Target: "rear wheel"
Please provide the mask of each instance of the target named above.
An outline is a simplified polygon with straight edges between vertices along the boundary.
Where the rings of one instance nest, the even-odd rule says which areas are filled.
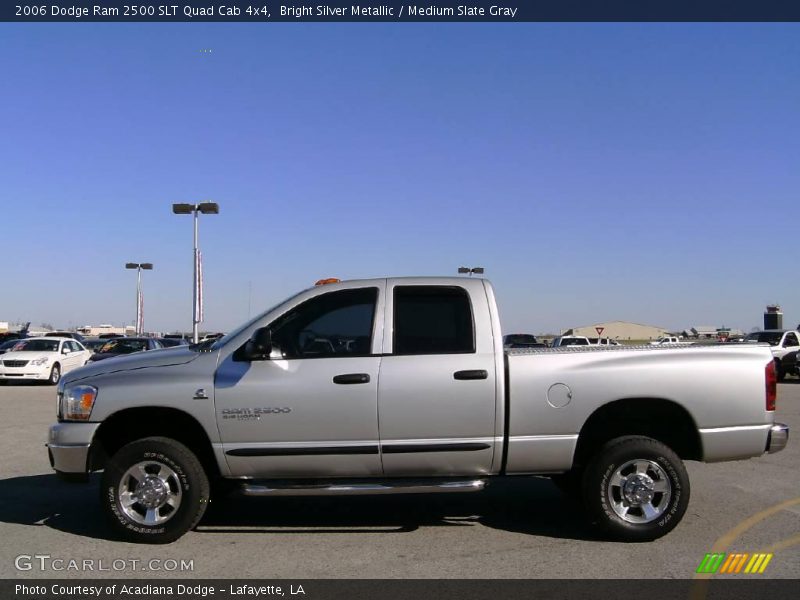
[[[204,469],[194,453],[182,444],[169,438],[152,437],[135,441],[124,446],[109,460],[103,475],[101,489],[101,500],[103,507],[113,526],[120,535],[129,541],[159,544],[172,542],[194,527],[199,522],[206,510],[209,498],[209,481]]]
[[[655,439],[639,436],[627,436],[614,439],[605,444],[587,467],[583,481],[583,496],[585,505],[593,521],[603,533],[615,539],[633,542],[657,539],[672,530],[681,520],[688,505],[690,490],[688,475],[682,460],[668,447]]]

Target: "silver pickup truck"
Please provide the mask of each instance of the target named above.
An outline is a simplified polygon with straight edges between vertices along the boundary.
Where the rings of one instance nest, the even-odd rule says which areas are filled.
[[[58,386],[58,422],[49,429],[48,452],[53,468],[67,479],[86,479],[89,472],[102,470],[101,501],[112,525],[126,540],[156,543],[172,542],[200,522],[212,493],[235,486],[248,496],[476,492],[498,477],[548,475],[585,507],[593,522],[611,538],[633,541],[657,539],[675,527],[688,507],[690,486],[683,460],[718,461],[744,459],[782,450],[788,440],[788,427],[775,423],[776,373],[769,347],[762,345],[671,347],[575,347],[503,351],[500,321],[491,284],[478,278],[393,278],[350,281],[326,280],[277,305],[219,340],[115,358],[67,373]]]

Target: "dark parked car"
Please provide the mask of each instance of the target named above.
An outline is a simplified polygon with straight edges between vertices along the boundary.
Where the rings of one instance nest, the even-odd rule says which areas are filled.
[[[103,333],[98,335],[98,338],[103,339],[110,339],[115,338],[126,337],[122,334],[116,333]]]
[[[51,337],[70,338],[78,341],[83,343],[85,339],[81,334],[75,332],[55,331],[44,334],[44,337]]]
[[[504,336],[503,341],[504,348],[540,348],[547,347],[545,343],[539,342],[535,336],[531,334],[509,334]]]
[[[157,339],[161,343],[163,347],[174,347],[184,345],[189,345],[189,341],[182,337],[178,338],[172,337],[165,337]]]
[[[83,342],[84,347],[93,352],[99,351],[97,350],[101,347],[109,341],[108,339],[97,337],[88,337]]]
[[[13,339],[8,339],[0,344],[0,355],[10,351],[15,345],[22,340],[15,338],[11,338]]]
[[[0,343],[13,340],[18,340],[25,339],[29,336],[27,330],[22,331],[10,332],[0,333]]]
[[[94,362],[110,358],[121,355],[144,351],[159,349],[163,348],[162,344],[157,340],[152,338],[128,337],[108,339],[91,357],[88,362]]]

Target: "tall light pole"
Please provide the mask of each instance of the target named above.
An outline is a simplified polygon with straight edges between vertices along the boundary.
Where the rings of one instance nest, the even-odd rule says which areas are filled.
[[[135,329],[137,335],[142,335],[144,331],[143,316],[143,301],[141,281],[141,270],[153,270],[153,263],[126,263],[125,268],[128,269],[137,269],[137,284],[136,307],[136,314]]]
[[[194,268],[192,330],[193,338],[193,343],[198,343],[199,339],[198,332],[198,325],[202,318],[201,287],[202,283],[200,279],[200,258],[198,246],[198,217],[199,213],[206,214],[219,214],[219,207],[217,203],[207,202],[196,204],[177,203],[172,205],[173,214],[193,214],[194,218]]]

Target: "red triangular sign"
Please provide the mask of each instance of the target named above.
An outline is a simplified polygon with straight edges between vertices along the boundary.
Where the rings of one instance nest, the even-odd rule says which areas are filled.
[[[596,333],[597,331],[598,336],[602,335],[603,331],[604,331],[604,327],[595,327]]]

